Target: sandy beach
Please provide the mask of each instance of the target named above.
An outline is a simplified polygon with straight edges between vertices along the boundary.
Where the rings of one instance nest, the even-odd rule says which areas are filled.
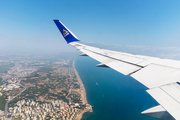
[[[75,67],[74,61],[76,60],[73,61],[73,66],[75,73],[77,77],[78,82],[80,83],[80,87],[82,99],[82,101],[84,104],[88,104],[86,96],[86,91],[82,81]]]
[[[75,59],[73,62],[73,66],[75,73],[77,77],[77,79],[80,84],[80,90],[82,98],[82,101],[84,105],[85,103],[87,107],[88,105],[88,110],[87,108],[83,110],[82,109],[80,113],[77,117],[77,120],[81,120],[82,117],[84,113],[89,112],[93,112],[91,105],[88,104],[86,95],[86,91],[82,81],[75,67],[75,62],[74,64]]]

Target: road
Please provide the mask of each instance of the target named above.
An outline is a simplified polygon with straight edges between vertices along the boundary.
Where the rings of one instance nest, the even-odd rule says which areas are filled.
[[[67,99],[71,102],[73,102],[73,99],[72,101],[70,97],[67,97],[71,94],[73,85],[72,86],[73,79],[71,75],[71,70],[69,66],[69,74],[71,82],[70,87],[70,89],[68,95],[66,96],[66,100]],[[73,62],[74,62],[74,61],[73,60]]]
[[[22,86],[23,87],[24,87],[24,90],[23,90],[19,93],[11,98],[11,99],[6,102],[5,107],[5,116],[9,115],[8,114],[8,106],[9,102],[18,96],[22,93],[27,89],[26,87],[21,84],[20,83],[21,80],[19,80],[17,84],[18,85]]]

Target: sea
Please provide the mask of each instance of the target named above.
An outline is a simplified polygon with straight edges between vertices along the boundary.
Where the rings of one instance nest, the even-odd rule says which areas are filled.
[[[88,112],[83,115],[82,120],[157,120],[143,115],[141,115],[141,112],[150,108],[158,105],[158,103],[146,92],[147,88],[143,85],[134,79],[130,76],[126,76],[110,68],[105,68],[95,67],[99,62],[89,57],[85,56],[77,56],[75,62],[75,66],[82,80],[86,90],[87,100],[90,105],[92,105],[93,111],[92,113]]]

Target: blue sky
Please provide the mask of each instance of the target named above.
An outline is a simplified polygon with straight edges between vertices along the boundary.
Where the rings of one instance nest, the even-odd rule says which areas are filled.
[[[92,42],[110,44],[128,45],[149,46],[161,46],[180,47],[180,0],[174,0],[173,1],[167,0],[50,0],[25,0],[0,0],[0,49],[1,53],[6,52],[25,52],[41,52],[74,51],[74,47],[68,46],[61,35],[53,22],[53,19],[58,19],[62,21],[79,39],[88,42]]]

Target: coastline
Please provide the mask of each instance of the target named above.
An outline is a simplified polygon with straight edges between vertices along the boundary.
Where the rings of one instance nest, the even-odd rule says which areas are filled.
[[[73,62],[73,66],[77,79],[80,84],[81,95],[83,104],[88,104],[86,95],[86,91],[82,81],[75,67],[75,61],[74,63],[75,59]]]
[[[87,109],[82,110],[78,116],[77,117],[78,120],[82,120],[81,119],[84,113],[89,112],[93,112],[92,107],[92,106],[88,104],[86,93],[86,91],[83,83],[75,67],[75,60],[74,58],[73,64],[73,68],[75,72],[77,79],[80,84],[80,90],[83,104],[86,104],[86,108],[89,108]]]

